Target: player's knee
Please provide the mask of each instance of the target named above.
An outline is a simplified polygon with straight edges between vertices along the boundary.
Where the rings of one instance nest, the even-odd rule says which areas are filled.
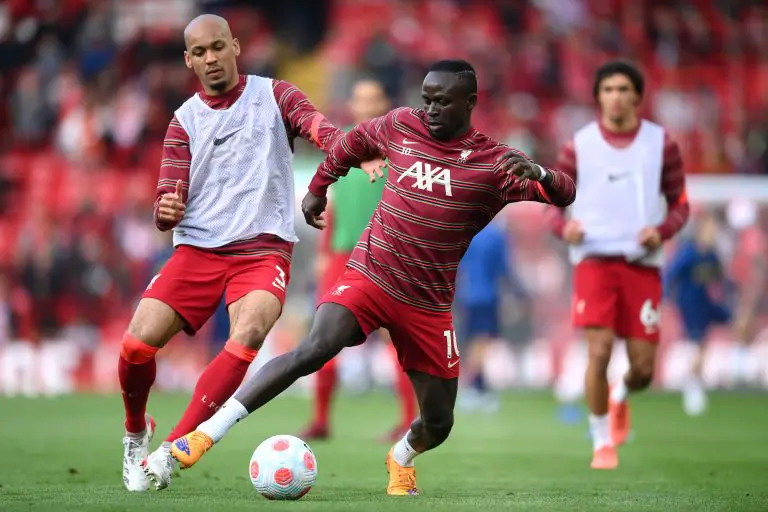
[[[633,387],[636,389],[644,389],[651,385],[654,374],[654,366],[652,361],[644,361],[632,365],[630,370]]]
[[[253,349],[259,349],[263,344],[269,331],[269,327],[260,322],[250,322],[246,324],[239,323],[232,331],[231,338],[237,341],[247,347]]]
[[[323,340],[318,340],[310,337],[299,345],[293,352],[293,362],[299,372],[303,375],[309,375],[321,369],[336,353],[330,350],[327,343],[323,343]]]
[[[130,337],[152,347],[162,348],[167,343],[168,339],[165,335],[165,331],[160,325],[154,325],[151,323],[138,321],[135,317],[128,326],[127,333]]]
[[[448,437],[452,429],[454,423],[454,419],[452,411],[446,411],[428,418],[423,418],[423,427],[430,441],[430,444],[434,447],[444,442]]]
[[[162,348],[182,328],[182,321],[178,314],[168,305],[155,299],[142,299],[127,329],[128,335],[152,347]]]

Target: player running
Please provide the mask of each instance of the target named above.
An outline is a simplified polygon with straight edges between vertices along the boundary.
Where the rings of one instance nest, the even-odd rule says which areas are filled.
[[[185,30],[185,63],[198,77],[203,88],[176,111],[165,138],[154,213],[157,226],[162,232],[173,228],[175,252],[146,289],[122,341],[118,370],[126,414],[124,443],[123,480],[128,491],[146,491],[150,477],[160,489],[167,485],[175,462],[170,453],[170,441],[189,432],[215,412],[237,389],[267,334],[280,315],[290,275],[292,247],[295,241],[292,142],[297,135],[312,141],[318,148],[327,150],[343,133],[330,124],[297,88],[287,82],[238,74],[236,60],[241,48],[223,18],[205,14],[193,20]],[[213,313],[223,295],[228,306],[231,328],[229,341],[200,376],[186,411],[160,448],[148,456],[148,446],[154,432],[154,421],[146,415],[146,405],[156,371],[155,355],[180,329],[194,335]]]
[[[729,285],[721,260],[716,249],[718,230],[718,224],[713,214],[707,212],[696,221],[695,234],[692,239],[683,241],[664,272],[664,286],[666,294],[672,297],[679,313],[687,340],[696,346],[696,351],[690,374],[683,388],[683,408],[687,415],[696,416],[703,414],[708,406],[702,375],[702,368],[705,355],[707,338],[712,325],[729,323],[732,315],[725,299]]]
[[[346,271],[346,265],[359,238],[381,198],[385,183],[383,179],[373,184],[368,183],[369,179],[364,173],[354,172],[335,183],[332,200],[326,212],[327,228],[323,231],[317,262],[318,288],[321,294],[326,293]],[[316,374],[314,417],[307,428],[298,436],[303,440],[327,439],[330,434],[328,417],[331,403],[337,384],[336,357],[324,365]],[[356,124],[384,115],[389,109],[389,102],[382,84],[373,79],[362,79],[353,86],[349,108]],[[396,371],[396,389],[401,405],[401,423],[384,436],[387,441],[398,439],[408,430],[410,423],[416,415],[416,399],[408,377],[403,371]],[[389,344],[394,359],[396,355],[393,346]],[[385,336],[385,331],[379,331]]]
[[[471,115],[477,100],[477,83],[474,68],[462,60],[435,62],[421,86],[424,109],[400,108],[357,126],[336,144],[316,173],[301,206],[308,224],[322,228],[327,188],[363,159],[378,155],[388,158],[389,172],[382,199],[353,253],[346,273],[321,301],[307,339],[293,351],[270,361],[213,416],[194,432],[174,442],[173,454],[185,468],[193,465],[240,420],[278,395],[300,377],[314,372],[344,348],[362,343],[371,332],[383,326],[389,330],[403,370],[407,372],[415,389],[421,414],[411,425],[409,432],[390,449],[386,462],[389,474],[388,495],[418,495],[413,461],[417,455],[440,445],[448,437],[453,425],[460,361],[451,313],[457,267],[471,240],[506,204],[522,201],[536,201],[564,207],[574,201],[574,182],[562,172],[537,166],[522,154],[471,128]]]
[[[584,329],[589,358],[586,374],[586,392],[594,452],[591,466],[596,469],[612,469],[618,466],[617,447],[625,442],[629,429],[628,393],[648,388],[652,380],[659,337],[659,305],[662,294],[660,271],[663,244],[684,226],[690,214],[685,191],[685,179],[679,149],[664,128],[638,116],[638,107],[642,98],[644,78],[631,64],[614,60],[597,69],[593,92],[600,108],[600,117],[577,132],[561,153],[559,167],[577,182],[577,199],[570,209],[570,218],[557,217],[554,231],[570,245],[570,258],[574,266],[573,319],[576,326]],[[626,339],[630,370],[608,393],[607,370],[615,337]]]

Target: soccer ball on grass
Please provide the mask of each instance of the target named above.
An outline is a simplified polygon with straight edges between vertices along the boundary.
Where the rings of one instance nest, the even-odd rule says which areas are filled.
[[[317,463],[314,454],[308,445],[299,438],[288,435],[277,435],[267,439],[258,446],[252,455],[249,466],[249,474],[252,482],[258,493],[270,500],[296,500],[308,493],[316,481],[317,473]]]

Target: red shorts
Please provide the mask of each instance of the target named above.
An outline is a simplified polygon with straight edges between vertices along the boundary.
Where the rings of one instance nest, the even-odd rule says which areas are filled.
[[[285,256],[278,254],[271,254],[264,256],[242,256],[222,255],[185,245],[177,246],[173,254],[157,275],[153,277],[142,298],[154,298],[167,304],[183,318],[186,324],[183,331],[193,334],[201,328],[217,308],[224,294],[227,306],[243,297],[251,291],[264,290],[274,294],[284,305],[286,289],[290,278],[290,262]]]
[[[460,355],[458,350],[451,312],[434,312],[411,306],[396,300],[358,271],[349,269],[321,299],[319,303],[335,303],[343,306],[353,313],[366,337],[381,327],[388,330],[398,356],[399,363],[404,371],[417,371],[447,379],[458,378],[460,366]],[[364,342],[365,338],[358,341]]]
[[[613,329],[617,336],[654,342],[659,342],[660,311],[659,307],[662,296],[662,285],[660,273],[657,268],[631,264],[620,258],[594,258],[584,260],[575,267],[574,276],[574,290],[572,308],[573,320],[575,327],[604,327]]]
[[[319,278],[318,287],[318,292],[321,298],[346,272],[346,265],[352,253],[342,252],[327,252],[328,262],[328,266]]]

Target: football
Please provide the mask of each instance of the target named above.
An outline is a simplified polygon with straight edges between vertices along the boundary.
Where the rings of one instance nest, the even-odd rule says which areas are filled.
[[[296,500],[307,494],[315,483],[317,475],[317,464],[315,456],[310,447],[302,440],[296,437],[288,435],[277,435],[267,439],[258,446],[252,455],[249,466],[249,474],[251,481],[258,493],[270,500]]]

